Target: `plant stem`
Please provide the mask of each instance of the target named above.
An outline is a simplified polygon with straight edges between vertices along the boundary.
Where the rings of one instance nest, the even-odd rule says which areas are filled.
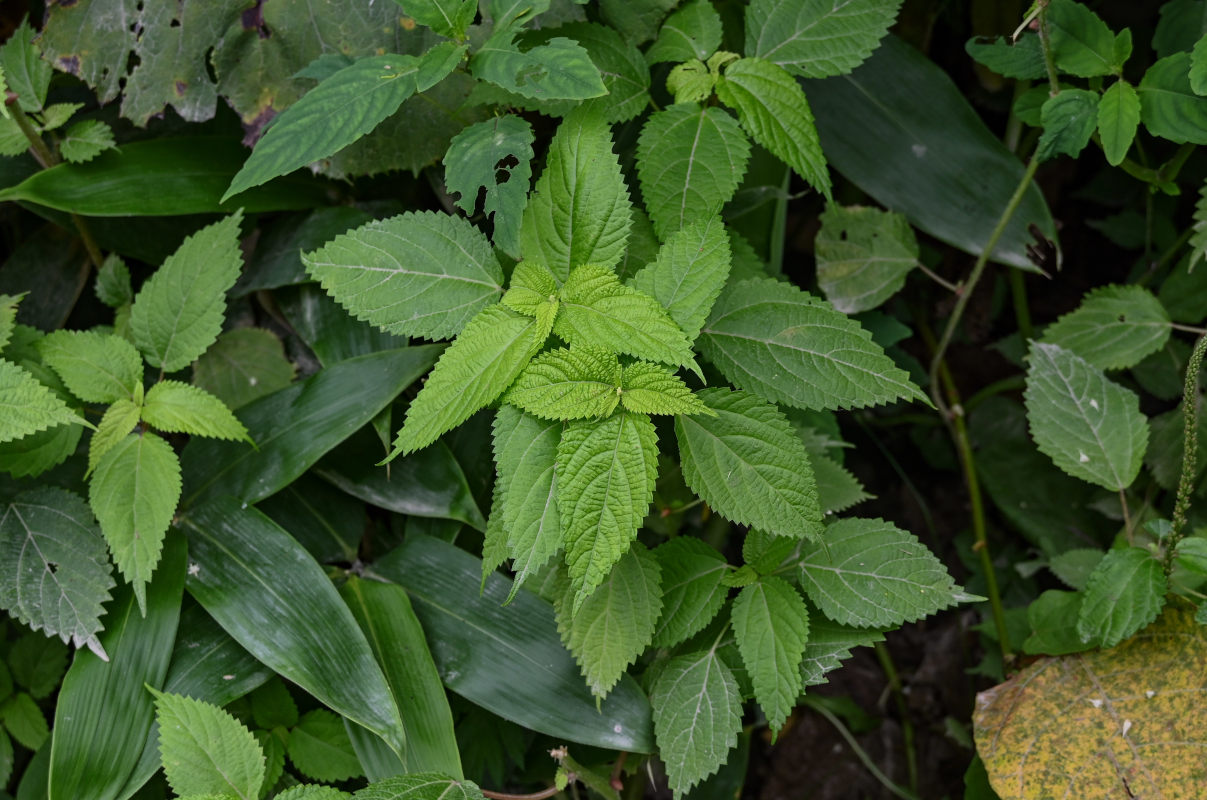
[[[1133,544],[1133,533],[1131,519],[1125,491],[1119,488],[1118,492],[1121,506],[1125,529],[1125,535],[1129,545]]]
[[[1200,335],[1207,334],[1207,329],[1200,327],[1193,326],[1170,322],[1169,326],[1174,329],[1194,333]]]
[[[1017,326],[1024,341],[1030,340],[1033,336],[1033,329],[1022,271],[1016,268],[1008,270],[1007,274],[1010,285]]]
[[[903,690],[903,686],[890,653],[883,642],[875,642],[874,647],[876,654],[893,694],[902,726],[903,743],[905,748],[910,788],[914,793],[918,793],[918,774],[915,744],[915,733]]]
[[[1038,31],[1048,79],[1050,88],[1050,96],[1057,96],[1060,92],[1060,88],[1054,58],[1050,45],[1050,38],[1047,23],[1047,12],[1048,0],[1038,0]]]
[[[1207,333],[1198,339],[1188,362],[1183,396],[1184,432],[1184,447],[1183,462],[1172,521],[1172,528],[1164,555],[1164,571],[1167,577],[1172,572],[1174,555],[1177,545],[1185,535],[1187,516],[1195,476],[1198,444],[1197,430],[1198,378],[1207,348]]]
[[[944,288],[956,294],[961,293],[962,287],[943,278],[919,261],[916,263],[916,267],[927,276]]]
[[[819,713],[831,723],[851,748],[853,752],[878,782],[894,795],[905,800],[918,800],[918,795],[911,791],[898,786],[879,769],[839,718],[828,709],[806,696],[803,700],[803,704]]]
[[[481,788],[481,792],[483,796],[492,800],[543,800],[554,796],[561,791],[555,785],[541,791],[529,794],[513,794],[493,791]]]
[[[610,785],[618,792],[624,790],[624,785],[622,777],[624,764],[627,758],[627,752],[622,751],[617,758],[612,770],[610,777]]]

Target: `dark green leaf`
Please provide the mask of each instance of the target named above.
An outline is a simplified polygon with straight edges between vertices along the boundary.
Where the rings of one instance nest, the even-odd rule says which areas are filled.
[[[7,658],[8,667],[11,671],[11,676],[16,685],[24,688],[36,699],[43,699],[56,689],[68,665],[68,649],[59,639],[28,631],[14,642],[10,642]]]
[[[36,112],[43,109],[53,70],[49,61],[43,60],[40,48],[33,41],[37,33],[29,24],[28,19],[24,19],[0,49],[0,69],[9,89],[15,93],[21,109],[25,112]]]
[[[482,800],[483,795],[477,784],[471,781],[456,780],[439,773],[421,772],[392,778],[376,783],[358,791],[354,796],[354,800]]]
[[[670,784],[676,795],[684,792],[719,768],[736,742],[741,725],[741,699],[734,676],[715,651],[711,650],[678,656],[668,661],[658,674],[651,693],[651,700],[655,709],[655,730],[661,757],[666,764]]]
[[[372,221],[375,216],[357,207],[345,206],[317,208],[304,215],[285,215],[270,223],[261,223],[260,235],[243,271],[232,292],[232,296],[242,296],[259,289],[272,289],[311,281],[301,257],[302,253],[316,250],[339,235]]]
[[[1108,552],[1089,577],[1077,620],[1077,631],[1083,642],[1093,642],[1104,648],[1111,648],[1138,632],[1156,619],[1165,603],[1167,584],[1160,560],[1145,548],[1129,547]]]
[[[1146,71],[1138,87],[1141,119],[1151,134],[1179,143],[1207,144],[1207,98],[1196,95],[1190,86],[1189,71],[1191,55],[1183,52],[1159,60]]]
[[[409,341],[407,337],[393,334],[355,318],[316,283],[308,283],[296,286],[284,287],[273,294],[281,312],[292,327],[325,366],[354,357],[407,346]]]
[[[720,16],[707,0],[692,0],[666,19],[661,28],[657,39],[646,53],[646,59],[651,64],[667,61],[679,63],[695,59],[704,61],[720,46],[722,38],[722,24]]]
[[[474,76],[527,97],[538,99],[585,99],[601,96],[607,92],[598,69],[591,60],[589,54],[575,41],[562,37],[553,38],[547,43],[522,52],[515,42],[517,29],[496,23],[495,32],[473,56],[471,67]]]
[[[654,550],[662,570],[663,610],[652,641],[659,647],[672,647],[696,634],[706,626],[720,610],[728,594],[728,588],[721,583],[729,569],[724,557],[713,548],[698,539],[682,536],[669,541]]]
[[[520,255],[519,232],[521,219],[531,181],[533,152],[533,131],[528,122],[514,115],[504,115],[466,128],[453,139],[444,158],[445,180],[450,192],[460,194],[456,204],[469,215],[475,212],[480,188],[485,190],[482,214],[493,217],[494,230],[493,239],[496,246],[516,258]],[[509,159],[515,159],[516,165],[509,165]]]
[[[1046,13],[1046,22],[1051,43],[1052,55],[1059,71],[1081,77],[1094,77],[1116,73],[1121,70],[1123,60],[1117,59],[1115,35],[1101,18],[1086,6],[1074,0],[1051,0]]]
[[[403,10],[417,22],[430,28],[441,35],[456,39],[462,39],[477,13],[477,4],[475,0],[406,0]]]
[[[362,769],[340,717],[325,709],[316,709],[305,713],[297,726],[290,731],[287,746],[290,760],[295,768],[305,776],[325,782],[338,782],[363,775]]]
[[[836,309],[848,314],[875,308],[902,288],[907,275],[918,262],[919,251],[916,237],[903,215],[870,207],[830,204],[821,215],[821,226],[814,243],[819,286]]]
[[[810,78],[820,78],[847,73],[861,64],[875,49],[896,17],[901,0],[817,0],[801,3],[778,0],[754,0],[746,10],[746,55],[763,58],[784,67],[795,74]]]
[[[1035,80],[1045,77],[1046,71],[1043,54],[1038,33],[1026,32],[1012,42],[1006,37],[1000,36],[991,41],[984,41],[984,37],[977,37],[969,40],[965,46],[966,52],[978,62],[994,72],[1004,77],[1025,80]]]
[[[1118,166],[1124,159],[1135,137],[1140,120],[1141,108],[1139,97],[1135,89],[1124,80],[1120,79],[1113,84],[1104,92],[1098,105],[1097,124],[1105,157],[1112,166]]]
[[[1043,130],[1035,155],[1039,160],[1047,160],[1063,154],[1076,158],[1089,141],[1097,126],[1099,96],[1094,92],[1077,89],[1065,89],[1045,102],[1041,111]]]
[[[193,365],[193,383],[218,397],[232,410],[289,385],[293,380],[295,369],[286,357],[282,343],[274,334],[264,328],[238,328],[219,335],[216,341]]]

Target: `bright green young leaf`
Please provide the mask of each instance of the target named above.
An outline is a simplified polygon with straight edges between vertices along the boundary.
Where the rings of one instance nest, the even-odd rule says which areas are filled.
[[[316,709],[304,714],[298,725],[290,731],[288,746],[289,757],[294,766],[305,775],[316,780],[328,782],[336,782],[362,775],[362,769],[340,717],[325,709]]]
[[[907,275],[918,262],[918,245],[913,231],[904,215],[871,207],[838,205],[831,203],[821,215],[821,226],[814,243],[819,285],[832,305],[840,311],[850,314],[875,308],[902,288]]]
[[[504,404],[497,413],[494,425],[494,451],[499,473],[496,484],[502,491],[500,514],[505,534],[506,554],[511,558],[515,577],[511,596],[562,547],[562,527],[558,510],[556,464],[563,423],[559,420],[541,420]]]
[[[103,456],[132,433],[142,414],[142,408],[129,399],[121,399],[109,405],[90,441],[88,460],[88,473],[91,474],[99,464]]]
[[[1044,78],[1046,74],[1043,52],[1038,34],[1033,32],[1025,32],[1012,42],[1010,37],[1000,36],[991,41],[983,41],[984,36],[971,39],[965,45],[966,52],[974,59],[984,66],[1003,77],[1025,80],[1034,80]]]
[[[171,522],[181,495],[180,462],[168,442],[150,433],[131,434],[114,446],[100,459],[89,486],[89,503],[109,544],[115,564],[133,588],[141,610],[146,608],[145,586],[159,561],[165,533]]]
[[[502,292],[503,273],[486,237],[463,218],[429,212],[410,212],[385,220],[375,221],[340,236],[315,252],[302,254],[309,273],[355,317],[393,333],[435,339],[451,338],[461,331],[474,315],[499,299]]]
[[[722,36],[722,24],[720,16],[708,0],[693,0],[675,12],[665,20],[654,43],[646,53],[646,59],[651,64],[662,62],[685,62],[692,59],[705,60],[720,47]]]
[[[661,573],[658,559],[640,543],[635,543],[616,563],[600,586],[571,614],[576,592],[568,585],[556,607],[559,633],[566,646],[575,657],[593,694],[605,698],[627,669],[651,642],[662,606],[660,585]]]
[[[703,107],[693,103],[678,103],[668,108],[655,112],[643,126],[637,149],[637,167],[646,208],[660,238],[665,239],[690,223],[713,219],[734,195],[744,175],[751,145],[739,125],[729,113],[717,107]]]
[[[731,614],[737,645],[754,687],[755,697],[766,715],[772,731],[777,733],[794,707],[802,689],[801,665],[809,632],[808,611],[799,593],[784,579],[764,576],[758,582],[742,589],[734,601]]]
[[[714,216],[688,225],[669,236],[658,252],[656,260],[636,273],[629,283],[635,288],[655,298],[684,332],[691,342],[695,340],[729,275],[731,258],[729,237],[719,217]]]
[[[1085,5],[1074,0],[1052,0],[1047,8],[1046,19],[1053,57],[1059,71],[1085,78],[1115,74],[1121,70],[1122,62],[1116,59],[1116,36],[1101,18]]]
[[[93,403],[108,403],[123,399],[129,400],[141,395],[143,372],[142,358],[133,345],[122,337],[91,331],[57,330],[38,341],[38,348],[44,363],[56,372],[70,391],[82,400]]]
[[[797,407],[819,409],[854,408],[889,402],[899,398],[930,401],[872,340],[870,333],[854,321],[794,286],[772,279],[742,281],[727,288],[715,306],[699,340],[703,354],[738,387],[752,391],[770,400]]]
[[[241,440],[252,443],[245,427],[221,400],[198,387],[177,381],[165,380],[157,383],[147,392],[141,414],[144,422],[161,431],[187,434],[229,440]]]
[[[444,157],[445,181],[450,193],[459,194],[456,204],[468,214],[474,214],[480,189],[484,189],[483,214],[493,217],[495,245],[515,258],[520,255],[519,231],[531,179],[534,135],[530,124],[518,116],[507,114],[465,128],[453,138]],[[511,159],[516,160],[514,166],[507,163]]]
[[[615,352],[676,365],[694,365],[690,342],[657,300],[644,293],[620,283],[618,276],[609,268],[588,263],[575,269],[561,289],[561,305],[553,326],[553,332],[568,343],[604,347]]]
[[[1195,94],[1190,84],[1189,73],[1191,58],[1190,53],[1180,52],[1157,61],[1146,71],[1138,87],[1141,119],[1151,134],[1179,143],[1207,144],[1207,98]]]
[[[1141,108],[1139,97],[1135,89],[1124,80],[1120,79],[1110,86],[1103,94],[1098,104],[1097,115],[1097,129],[1100,135],[1104,154],[1109,164],[1116,167],[1123,161],[1135,137],[1140,122]]]
[[[759,57],[777,64],[795,74],[809,78],[821,78],[848,73],[861,64],[874,51],[893,23],[901,4],[900,0],[808,0],[799,3],[780,0],[754,0],[746,11],[746,55]]]
[[[620,384],[620,403],[629,411],[651,414],[713,414],[711,410],[701,402],[671,370],[663,366],[649,362],[637,362],[624,368]]]
[[[265,775],[264,755],[251,732],[226,711],[203,701],[179,695],[162,693],[151,689],[155,697],[156,717],[159,727],[160,749],[165,775],[174,792],[179,796],[198,795],[229,795],[240,800],[258,800]]]
[[[1059,94],[1049,98],[1043,105],[1041,112],[1043,131],[1034,156],[1041,160],[1047,160],[1063,154],[1076,158],[1092,137],[1097,125],[1099,97],[1095,92],[1078,89],[1065,89]]]
[[[552,272],[542,264],[530,261],[523,261],[516,265],[513,271],[509,287],[501,302],[509,308],[529,316],[540,317],[544,308],[552,303],[552,312],[556,315],[558,299],[556,295],[558,283]]]
[[[84,108],[84,103],[57,103],[49,106],[42,112],[42,122],[40,126],[43,131],[56,130],[68,122],[76,112]]]
[[[79,417],[60,399],[24,369],[0,358],[0,443],[13,441],[57,425],[72,423],[88,424]]]
[[[60,141],[60,151],[64,159],[71,163],[83,163],[91,160],[105,150],[112,149],[116,147],[113,131],[107,124],[99,120],[86,120],[77,123],[68,128]]]
[[[1077,631],[1083,642],[1093,642],[1105,649],[1112,648],[1156,620],[1165,604],[1165,595],[1168,588],[1161,562],[1145,548],[1130,547],[1109,551],[1090,574],[1077,620]]]
[[[496,305],[485,308],[469,322],[453,344],[440,357],[419,394],[410,405],[404,425],[396,437],[391,458],[398,454],[416,451],[432,443],[443,433],[462,423],[474,413],[499,397],[512,383],[543,343],[535,340],[536,321]]]
[[[1162,349],[1169,339],[1171,330],[1169,315],[1155,296],[1146,288],[1135,285],[1109,285],[1099,287],[1085,295],[1077,309],[1061,317],[1044,331],[1043,342],[1060,346],[1080,357],[1099,369],[1116,370],[1134,366],[1151,354]]]
[[[223,200],[337,152],[371,131],[392,114],[413,94],[433,86],[457,65],[464,50],[450,43],[437,46],[421,57],[387,54],[360,59],[324,80],[281,114],[257,144],[252,153],[223,196]]]
[[[702,630],[720,610],[729,591],[721,582],[729,568],[723,556],[713,548],[696,538],[681,535],[663,544],[653,552],[658,558],[662,573],[662,610],[653,639],[653,644],[659,647],[673,647]]]
[[[852,519],[840,520],[827,526],[822,543],[805,545],[800,563],[801,584],[809,598],[831,619],[841,624],[862,627],[883,628],[899,626],[953,605],[962,599],[962,593],[943,565],[915,536],[879,519]]]
[[[295,368],[286,356],[282,342],[272,332],[262,328],[246,327],[223,332],[210,348],[193,364],[193,383],[219,398],[233,411],[258,398],[288,386],[294,380]]]
[[[420,24],[428,27],[440,35],[459,40],[464,38],[467,29],[473,21],[478,9],[476,0],[406,0],[401,2],[404,12]]]
[[[749,393],[709,387],[695,395],[716,415],[676,416],[675,429],[686,482],[717,512],[733,521],[783,536],[816,538],[821,532],[821,513],[808,457],[803,445],[784,415],[774,406]]]
[[[612,146],[610,129],[597,113],[582,109],[571,114],[561,123],[550,145],[548,160],[523,214],[520,238],[521,253],[526,260],[544,263],[560,282],[565,281],[573,268],[589,263],[612,268],[623,256],[631,224],[631,201]]]
[[[1100,369],[1073,353],[1055,344],[1036,343],[1032,345],[1024,397],[1030,430],[1039,450],[1052,459],[1056,466],[1068,474],[1110,490],[1125,490],[1138,474],[1148,442],[1148,428],[1136,394],[1108,380]]]
[[[672,94],[675,104],[702,104],[711,97],[718,76],[709,70],[706,64],[696,59],[676,65],[669,73],[666,82],[667,91]]]
[[[82,646],[101,629],[102,604],[108,601],[114,583],[104,541],[88,507],[78,496],[59,488],[42,487],[19,495],[4,506],[0,519],[0,606],[34,630]]]
[[[236,212],[188,237],[184,242],[143,285],[135,299],[131,312],[130,329],[135,343],[152,366],[159,367],[165,372],[174,372],[196,360],[214,341],[220,332],[226,305],[225,294],[235,283],[242,265],[238,236],[243,214]]]
[[[885,639],[883,633],[877,630],[845,626],[837,624],[815,610],[811,610],[808,631],[808,636],[801,668],[804,688],[827,683],[826,674],[840,667],[842,662],[851,656],[854,648],[862,646],[870,646]]]
[[[757,58],[744,58],[730,64],[716,83],[718,99],[736,110],[742,126],[754,140],[790,166],[799,175],[829,200],[831,193],[831,181],[811,111],[804,93],[796,79],[776,64]]]
[[[482,792],[474,782],[466,780],[457,780],[438,773],[430,772],[418,772],[412,774],[390,778],[370,785],[356,792],[353,796],[353,800],[483,800]]]
[[[495,32],[474,55],[471,61],[471,69],[474,76],[526,97],[541,100],[582,100],[601,96],[607,92],[599,71],[584,48],[575,41],[559,36],[526,51],[521,51],[515,41],[517,28],[496,24]]]
[[[665,764],[671,788],[679,796],[713,773],[724,763],[741,727],[741,698],[733,675],[714,649],[677,656],[669,660],[658,675],[651,692],[651,702],[654,708],[654,724],[660,755]]]
[[[134,296],[131,284],[131,278],[129,269],[122,258],[116,254],[110,253],[105,259],[97,273],[95,288],[96,296],[101,302],[110,307],[116,309],[133,302]]]
[[[53,70],[49,61],[43,59],[39,47],[33,42],[38,33],[29,24],[28,19],[24,19],[0,49],[0,72],[9,89],[15,93],[20,107],[25,112],[37,112],[43,109]]]
[[[16,323],[17,307],[25,295],[0,295],[0,351],[4,350],[12,337]]]
[[[579,421],[571,423],[563,431],[558,449],[557,469],[557,502],[564,531],[567,564],[575,596],[572,613],[576,614],[587,597],[606,579],[607,573],[629,548],[645,516],[652,498],[657,470],[657,434],[651,421],[645,415],[621,411],[602,421]]]
[[[621,400],[621,368],[615,353],[588,344],[547,351],[533,359],[524,369],[503,397],[503,402],[512,404],[537,417],[562,420],[608,417]]]

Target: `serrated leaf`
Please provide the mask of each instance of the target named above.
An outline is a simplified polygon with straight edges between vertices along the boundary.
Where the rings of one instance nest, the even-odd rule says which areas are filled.
[[[150,433],[129,435],[109,450],[100,460],[89,486],[89,503],[109,544],[115,564],[133,588],[141,610],[145,610],[145,587],[159,561],[165,534],[172,520],[181,492],[180,462],[168,442]]]
[[[736,385],[773,401],[802,408],[823,409],[852,408],[888,402],[898,398],[916,399],[929,404],[929,400],[892,361],[859,324],[790,284],[770,279],[743,281],[729,286],[715,306],[699,340],[701,351]]]
[[[187,237],[184,242],[143,285],[134,301],[130,318],[130,331],[136,344],[151,365],[168,372],[179,370],[198,358],[214,341],[220,332],[225,309],[225,294],[236,282],[242,263],[238,235],[243,213],[237,212]]]
[[[720,610],[729,592],[722,582],[729,568],[723,556],[713,548],[698,539],[682,536],[666,542],[653,551],[662,569],[662,595],[663,607],[652,642],[659,647],[673,647],[704,629]]]
[[[43,337],[37,345],[43,360],[63,381],[72,394],[87,402],[96,403],[109,403],[122,399],[131,400],[142,390],[143,368],[142,359],[137,349],[128,341],[118,336],[91,331],[57,330]]]
[[[582,100],[601,96],[607,93],[599,71],[584,48],[575,41],[562,37],[552,38],[546,43],[521,52],[515,41],[518,28],[496,24],[495,32],[474,55],[471,61],[471,71],[475,77],[526,97],[541,100],[555,100],[559,99]]]
[[[523,261],[515,266],[508,289],[501,302],[508,307],[530,316],[540,316],[542,308],[551,302],[554,306],[552,313],[556,314],[558,300],[557,295],[558,282],[548,268],[541,264],[530,261]]]
[[[677,416],[675,426],[686,481],[715,511],[737,523],[748,525],[782,536],[815,538],[821,531],[821,514],[808,457],[803,445],[780,410],[752,394],[720,388],[708,388],[696,395],[716,416]]]
[[[215,343],[195,363],[193,369],[193,383],[216,396],[232,409],[237,409],[258,398],[284,388],[294,381],[295,367],[286,357],[282,342],[270,331],[260,328],[239,328],[221,333]]]
[[[904,215],[871,207],[855,206],[846,207],[831,203],[821,215],[821,225],[814,244],[819,286],[836,310],[851,314],[875,308],[901,289],[907,275],[918,263],[918,244],[913,231]]]
[[[556,606],[559,633],[568,650],[574,655],[593,694],[600,698],[606,697],[628,668],[651,642],[662,606],[660,585],[661,573],[658,559],[639,543],[635,543],[616,563],[598,588],[571,614],[576,592],[569,584]]]
[[[1046,69],[1039,34],[1032,32],[1025,32],[1015,39],[1001,35],[991,41],[984,41],[985,37],[975,37],[966,42],[965,49],[968,55],[984,66],[1003,77],[1025,80],[1033,80],[1045,77]]]
[[[874,496],[867,493],[862,483],[848,470],[841,464],[826,455],[807,449],[817,488],[818,499],[824,514],[840,513]]]
[[[709,70],[707,66],[696,58],[673,67],[667,77],[666,84],[667,91],[673,95],[675,104],[694,104],[703,103],[711,97],[718,76]]]
[[[164,773],[174,792],[179,796],[212,794],[229,795],[244,800],[258,800],[265,773],[265,763],[262,750],[250,732],[226,711],[198,699],[156,691],[147,687],[154,695]]]
[[[914,536],[881,519],[844,519],[828,525],[822,543],[805,545],[800,563],[801,584],[809,598],[831,619],[841,624],[877,628],[895,627],[956,604],[962,593],[940,561]]]
[[[855,647],[870,646],[885,639],[882,631],[838,625],[813,609],[810,614],[808,639],[801,665],[801,670],[804,688],[827,683],[826,674],[840,667],[843,660],[850,658]]]
[[[589,263],[610,267],[618,263],[623,256],[631,222],[631,204],[612,144],[609,127],[595,111],[579,110],[566,117],[552,140],[545,169],[538,180],[523,214],[520,237],[521,253],[526,260],[543,262],[559,281],[565,281],[574,267]]]
[[[609,268],[588,263],[574,270],[560,291],[561,305],[553,325],[553,333],[572,345],[576,344],[603,347],[615,352],[677,365],[694,365],[691,346],[685,335],[656,300],[648,295],[620,283],[618,276]]]
[[[1123,62],[1116,60],[1116,36],[1101,18],[1082,3],[1071,0],[1053,0],[1047,8],[1046,21],[1052,54],[1058,69],[1069,74],[1085,78],[1107,75],[1119,72]]]
[[[44,715],[31,696],[24,692],[18,692],[0,703],[0,721],[16,741],[29,750],[37,751],[49,737],[49,729]]]
[[[621,392],[619,399],[626,410],[650,414],[713,414],[711,410],[701,402],[675,374],[664,366],[647,362],[637,362],[624,368],[620,384]]]
[[[78,416],[60,399],[26,370],[0,358],[0,443],[13,441],[57,425],[72,423],[88,424]]]
[[[17,306],[24,297],[25,293],[18,295],[0,295],[0,351],[3,351],[11,339],[16,324]]]
[[[24,19],[0,49],[0,74],[10,90],[15,93],[21,110],[28,112],[39,112],[44,105],[53,70],[49,61],[43,59],[39,47],[33,42],[38,33],[29,25],[28,19]]]
[[[203,389],[177,381],[165,380],[157,383],[147,392],[141,414],[144,422],[161,431],[194,435],[229,440],[251,441],[246,429],[223,402]]]
[[[782,0],[755,0],[746,10],[746,54],[769,60],[802,77],[821,78],[848,73],[858,66],[874,51],[893,23],[901,4],[900,0],[807,0],[799,3]]]
[[[1045,329],[1042,342],[1057,345],[1075,354],[1099,369],[1114,370],[1135,366],[1146,357],[1164,347],[1171,333],[1169,316],[1159,300],[1146,288],[1136,285],[1110,285],[1099,287],[1085,295],[1077,309],[1063,316]]]
[[[742,126],[754,140],[790,166],[796,173],[828,199],[831,195],[831,181],[811,110],[802,88],[788,72],[774,63],[757,58],[744,58],[730,64],[716,83],[718,99],[736,110]]]
[[[1199,95],[1207,95],[1207,36],[1200,36],[1192,49],[1189,76],[1192,91]]]
[[[482,792],[474,782],[466,780],[459,780],[437,773],[415,773],[391,778],[375,783],[356,792],[353,796],[353,800],[483,800]]]
[[[311,784],[302,784],[290,788],[275,795],[274,800],[351,800],[353,795],[333,787]]]
[[[1105,649],[1114,647],[1156,620],[1165,603],[1167,583],[1161,562],[1146,549],[1137,547],[1110,550],[1101,560],[1088,578],[1076,624],[1077,632],[1083,642],[1092,642]]]
[[[1079,89],[1065,89],[1044,102],[1041,111],[1043,131],[1036,149],[1035,157],[1040,160],[1047,160],[1063,154],[1076,158],[1088,143],[1097,127],[1099,98],[1096,93]]]
[[[485,308],[469,322],[453,344],[440,357],[419,394],[409,407],[404,425],[397,435],[391,456],[415,451],[432,443],[442,434],[468,419],[472,414],[496,399],[509,387],[543,342],[535,340],[536,321],[497,305]]]
[[[0,524],[0,604],[14,617],[32,628],[81,646],[101,630],[102,604],[110,599],[110,590],[115,584],[107,556],[105,542],[86,504],[76,495],[60,488],[42,487],[19,495],[3,507]]]
[[[607,94],[583,104],[599,111],[608,123],[626,122],[641,114],[649,105],[650,74],[646,59],[633,43],[625,41],[612,27],[588,22],[577,22],[559,26],[551,30],[573,39],[586,49],[592,61],[599,70]]]
[[[409,212],[393,218],[372,222],[338,237],[319,250],[301,256],[310,275],[353,316],[392,333],[434,339],[452,338],[484,307],[498,301],[502,291],[503,273],[486,237],[463,218],[429,212]]]
[[[635,288],[655,298],[692,342],[696,339],[730,273],[731,255],[729,237],[719,217],[714,216],[707,219],[690,223],[669,236],[658,252],[656,260],[636,273],[629,283]]]
[[[733,675],[714,649],[675,657],[669,660],[658,675],[651,692],[651,702],[653,706],[655,735],[672,790],[679,796],[717,770],[724,762],[730,749],[736,744],[738,732],[741,728],[741,698]]]
[[[531,180],[534,136],[530,124],[522,118],[508,114],[468,126],[453,138],[443,159],[446,184],[450,193],[460,194],[455,204],[471,216],[475,211],[480,190],[484,190],[483,214],[493,217],[494,230],[493,237],[495,245],[515,258],[520,254],[520,224]]]
[[[457,65],[465,48],[448,43],[433,48],[421,57],[387,54],[360,59],[324,80],[281,113],[257,144],[248,160],[233,179],[222,200],[334,154],[371,131],[392,114],[413,94],[435,85]]]
[[[1040,450],[1060,469],[1070,475],[1111,490],[1126,489],[1138,474],[1147,445],[1148,429],[1136,394],[1107,380],[1102,371],[1077,355],[1055,344],[1033,343],[1031,350],[1024,397],[1031,434]]]
[[[1141,119],[1151,134],[1178,143],[1207,144],[1207,99],[1194,93],[1190,84],[1189,73],[1191,55],[1184,51],[1161,59],[1150,66],[1143,76],[1137,89],[1141,105]]]
[[[1190,254],[1187,266],[1187,273],[1193,270],[1198,261],[1207,259],[1207,180],[1200,189],[1200,196],[1196,203],[1193,216],[1192,233],[1188,244],[1190,248]]]
[[[76,123],[67,129],[59,144],[62,157],[70,163],[83,163],[91,160],[104,151],[116,147],[113,131],[107,124],[99,120],[87,120]]]
[[[629,548],[648,509],[653,493],[657,469],[657,434],[649,417],[621,410],[604,421],[575,421],[564,428],[558,448],[556,493],[566,548],[566,561],[575,595],[572,612],[576,614],[583,602],[604,580],[612,567]]]
[[[684,62],[694,59],[704,61],[720,46],[722,38],[722,25],[720,16],[707,0],[694,0],[672,14],[664,21],[656,40],[646,53],[646,60],[651,64],[663,62]]]
[[[340,717],[327,709],[315,709],[304,714],[298,724],[290,732],[287,748],[289,757],[295,768],[307,776],[320,781],[336,782],[362,775],[362,769]]]
[[[503,402],[516,406],[540,418],[563,420],[608,417],[620,401],[621,368],[615,353],[588,344],[547,351],[534,358],[524,369],[503,397]]]
[[[1135,89],[1124,80],[1120,79],[1110,86],[1103,94],[1098,104],[1097,115],[1097,129],[1101,137],[1102,147],[1106,159],[1111,166],[1117,166],[1122,163],[1135,137],[1139,125],[1141,107],[1139,97]]]
[[[734,601],[731,614],[737,645],[753,685],[756,699],[766,715],[773,734],[780,730],[799,697],[802,687],[801,665],[809,632],[808,611],[800,595],[788,582],[776,577],[766,577],[742,589]]]
[[[456,39],[463,39],[467,29],[473,21],[478,9],[475,0],[405,0],[404,11],[418,23],[428,27],[440,35]]]
[[[88,474],[92,473],[105,455],[132,432],[139,421],[142,411],[140,407],[129,399],[121,399],[109,405],[90,441],[88,459]]]
[[[15,441],[0,443],[0,470],[16,478],[37,476],[62,463],[75,453],[83,431],[81,425],[61,425],[31,434]]]
[[[637,150],[637,167],[646,208],[659,238],[665,239],[690,223],[712,219],[734,195],[745,173],[751,146],[736,120],[724,110],[714,106],[705,107],[686,102],[677,104],[651,115],[642,128]]]
[[[121,257],[114,253],[107,255],[97,273],[95,291],[97,298],[106,305],[116,309],[133,302],[134,296],[131,284],[131,278],[129,269]]]

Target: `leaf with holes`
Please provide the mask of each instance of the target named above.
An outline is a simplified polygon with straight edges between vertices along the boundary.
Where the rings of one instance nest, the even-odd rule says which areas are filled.
[[[913,231],[904,215],[871,207],[830,205],[821,215],[821,226],[814,244],[819,286],[833,306],[840,311],[851,314],[875,308],[901,289],[909,272],[918,264],[918,244]]]
[[[467,127],[453,138],[443,159],[446,183],[450,193],[460,194],[455,204],[468,214],[474,214],[480,190],[484,190],[483,214],[493,217],[495,245],[516,258],[520,253],[519,230],[531,179],[534,137],[531,125],[520,117],[508,114]]]
[[[1171,331],[1169,315],[1156,297],[1146,288],[1135,285],[1110,285],[1099,287],[1085,295],[1077,309],[1063,316],[1045,329],[1042,342],[1057,345],[1075,354],[1099,369],[1116,370],[1134,366],[1151,354],[1163,348],[1169,339]]]

